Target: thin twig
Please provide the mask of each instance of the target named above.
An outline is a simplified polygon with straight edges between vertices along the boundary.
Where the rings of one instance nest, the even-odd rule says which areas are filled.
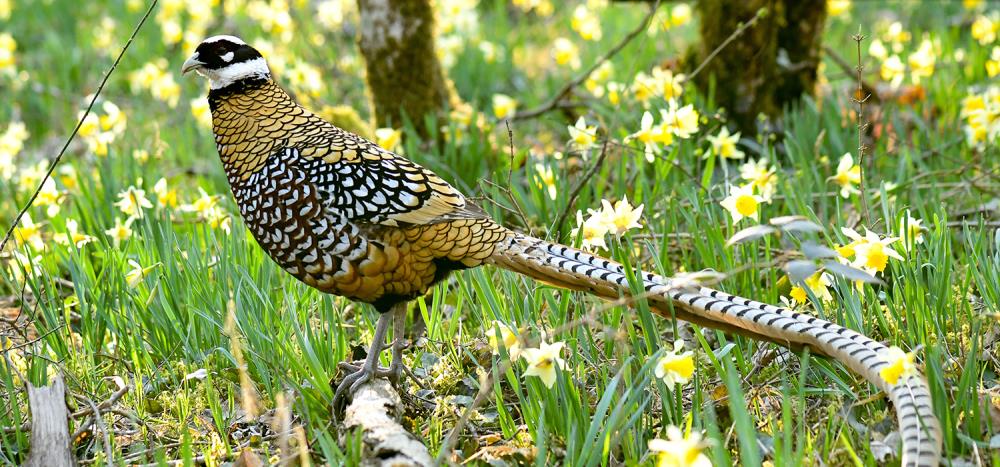
[[[768,11],[766,8],[762,8],[757,11],[755,16],[745,23],[741,24],[733,33],[710,53],[686,78],[687,81],[691,80],[696,76],[724,49],[734,40],[743,34],[747,30],[755,25],[762,18],[767,15]]]
[[[561,239],[563,234],[563,225],[569,213],[572,209],[579,194],[584,186],[588,184],[603,164],[607,154],[608,144],[608,140],[605,140],[603,144],[599,155],[588,170],[577,182],[571,192],[566,205],[554,224],[556,234],[554,239]]]
[[[116,69],[125,53],[158,3],[158,0],[153,0],[113,63],[104,76],[85,111],[60,151],[50,164],[46,172],[28,201],[18,213],[14,220],[7,230],[0,245],[0,250],[4,249],[12,236],[14,230],[24,215],[36,199],[46,182],[50,179],[52,174],[93,108],[95,104],[111,75]]]
[[[532,229],[526,215],[514,195],[510,187],[512,187],[512,177],[513,167],[516,160],[513,141],[513,133],[508,120],[505,120],[509,139],[510,157],[506,185],[502,186],[490,180],[483,179],[480,181],[502,192],[508,199],[515,209],[509,208],[492,199],[487,196],[483,198],[498,207],[512,213],[517,215],[525,228],[531,235]]]
[[[567,97],[574,89],[585,81],[604,63],[610,60],[635,38],[647,29],[661,2],[657,0],[651,8],[638,27],[630,32],[620,41],[597,60],[587,69],[567,83],[551,98],[543,104],[535,108],[518,112],[511,119],[518,120],[536,117],[559,107],[563,99]]]
[[[856,68],[850,64],[832,48],[828,46],[824,46],[823,49],[824,53],[839,67],[843,70],[843,72],[853,77],[855,76],[857,72]],[[865,80],[860,80],[865,93],[872,97],[874,101],[878,102],[880,100],[877,94],[875,85]]]
[[[858,89],[852,99],[858,106],[858,158],[860,195],[863,213],[866,225],[871,225],[871,222],[867,198],[865,194],[865,174],[864,153],[866,148],[863,142],[863,134],[867,127],[867,122],[864,115],[864,104],[871,95],[864,92],[863,74],[864,66],[862,62],[862,51],[861,44],[865,37],[860,31],[859,26],[859,32],[851,37],[856,42],[857,52],[857,64],[856,68]]]

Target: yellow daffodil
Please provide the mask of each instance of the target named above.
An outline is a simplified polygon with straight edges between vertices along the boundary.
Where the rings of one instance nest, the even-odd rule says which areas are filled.
[[[488,340],[494,355],[499,355],[501,346],[506,349],[509,357],[511,361],[516,361],[520,355],[521,351],[521,343],[519,338],[511,328],[499,321],[494,321],[494,328],[488,329]],[[496,334],[500,333],[500,341],[497,341]]]
[[[854,229],[847,227],[841,227],[841,232],[851,240],[851,242],[835,248],[837,252],[844,260],[848,260],[856,255],[855,247],[867,242],[866,238],[862,236]],[[844,261],[844,262],[849,264],[849,262]]]
[[[984,92],[968,95],[963,99],[960,115],[965,121],[965,129],[968,145],[985,149],[986,144],[1000,139],[1000,87],[994,85],[988,87]],[[1000,64],[1000,50],[993,51],[997,56],[998,64]]]
[[[752,185],[761,198],[763,202],[771,203],[774,192],[775,192],[778,179],[776,173],[776,168],[770,165],[767,159],[762,158],[755,161],[751,160],[743,164],[739,167],[741,177]]]
[[[977,15],[971,26],[971,34],[973,38],[977,40],[979,44],[984,46],[992,44],[996,41],[998,32],[1000,32],[1000,20],[995,13],[990,15]]]
[[[836,173],[831,179],[840,186],[840,195],[844,198],[849,198],[851,194],[859,194],[860,192],[854,185],[861,183],[861,170],[860,166],[854,164],[853,157],[850,153],[845,153],[839,161]]]
[[[659,142],[667,141],[663,143],[667,145],[671,144],[673,137],[671,133],[666,133],[666,139],[663,135],[662,128],[658,126],[654,126],[653,116],[649,111],[645,111],[640,122],[640,130],[629,135],[624,140],[626,143],[633,140],[637,140],[644,144],[644,152],[646,161],[651,163],[655,160],[654,156],[660,153]]]
[[[686,79],[685,75],[681,74],[674,75],[672,70],[658,67],[652,70],[652,78],[656,86],[656,90],[663,99],[668,102],[674,101],[679,98],[683,92],[683,88],[682,84]]]
[[[615,82],[608,82],[605,87],[605,96],[611,105],[616,106],[620,104],[621,100],[621,95],[626,89],[625,85],[621,83]]]
[[[171,108],[176,107],[180,97],[180,87],[174,79],[172,74],[167,71],[168,67],[167,61],[161,58],[145,64],[139,69],[129,74],[128,79],[132,92],[137,93],[144,90],[149,91],[152,96],[156,99],[167,104]]]
[[[402,130],[391,128],[379,128],[374,131],[376,143],[381,147],[389,151],[395,152],[399,151],[402,138]]]
[[[576,7],[573,13],[571,21],[571,28],[580,35],[582,39],[590,41],[599,41],[602,36],[602,32],[600,20],[592,11],[588,9],[586,5],[581,4]]]
[[[557,196],[557,189],[555,176],[552,168],[544,164],[536,163],[534,167],[539,179],[538,186],[544,189],[550,199],[555,200]]]
[[[231,233],[232,217],[225,210],[218,206],[214,206],[203,212],[202,217],[208,224],[212,228],[221,230],[227,234]]]
[[[888,51],[883,43],[880,39],[876,38],[871,41],[868,50],[868,54],[873,57],[881,61],[885,61],[888,57]]]
[[[65,198],[66,192],[57,189],[54,181],[49,177],[43,184],[34,203],[40,207],[46,207],[46,215],[51,218],[57,216],[61,209],[61,204]]]
[[[888,237],[882,238],[876,233],[871,231],[867,231],[864,241],[854,247],[855,259],[851,266],[864,270],[870,274],[875,275],[876,273],[883,272],[888,263],[888,258],[893,258],[899,260],[903,260],[902,256],[889,246],[898,240],[898,237]]]
[[[45,245],[41,233],[42,224],[36,224],[32,219],[30,213],[25,213],[22,218],[19,226],[15,228],[13,234],[19,249],[21,245],[26,245],[34,251],[39,251],[43,250]]]
[[[933,49],[933,45],[929,39],[924,39],[921,43],[917,50],[908,57],[908,64],[910,68],[911,77],[914,83],[918,83],[924,78],[932,76],[934,72],[936,59],[936,54]]]
[[[988,77],[993,78],[1000,75],[1000,46],[994,46],[992,49],[990,58],[986,60],[985,65]]]
[[[8,180],[12,177],[16,170],[15,157],[21,152],[24,143],[27,139],[29,135],[24,124],[18,121],[13,121],[8,125],[6,130],[0,136],[0,179],[4,180]]]
[[[600,217],[605,224],[608,232],[620,237],[633,228],[643,228],[639,222],[644,206],[641,204],[636,207],[631,206],[626,195],[622,200],[618,201],[613,205],[607,200],[602,199],[602,209],[600,212]]]
[[[145,191],[134,186],[130,186],[124,191],[118,194],[119,200],[113,204],[127,216],[134,217],[142,217],[143,209],[148,209],[153,207],[152,203],[146,198]]]
[[[832,17],[836,17],[841,16],[845,14],[850,11],[851,4],[850,0],[827,0],[826,4],[827,8],[827,13]]]
[[[588,92],[599,98],[603,96],[605,90],[602,84],[610,80],[614,69],[611,61],[605,61],[595,69],[593,73],[585,80],[584,85]]]
[[[0,74],[12,76],[16,74],[16,61],[15,52],[17,49],[17,42],[10,33],[2,33],[0,36]]]
[[[201,126],[206,128],[210,128],[212,124],[212,118],[208,101],[208,99],[201,97],[190,100],[189,105],[192,115]]]
[[[487,63],[491,64],[497,62],[500,55],[501,48],[496,44],[492,42],[483,40],[479,43],[478,48],[483,57],[483,60]]]
[[[517,101],[509,96],[504,94],[494,94],[492,97],[492,104],[494,115],[498,120],[504,120],[511,119],[516,114],[517,106]]]
[[[691,6],[687,3],[682,2],[675,5],[671,8],[669,22],[671,27],[679,27],[687,24],[693,19],[693,14]]]
[[[115,248],[120,248],[121,243],[128,240],[133,235],[133,231],[130,227],[135,218],[129,216],[123,224],[121,218],[115,218],[115,225],[111,228],[104,231],[107,236],[112,239],[113,244]]]
[[[592,250],[598,248],[606,249],[607,245],[605,241],[605,237],[608,232],[608,228],[605,222],[604,223],[599,213],[591,215],[584,221],[582,212],[578,210],[576,213],[576,218],[578,226],[570,234],[575,240],[579,235],[582,239],[581,248],[585,250]]]
[[[82,248],[83,246],[96,240],[95,237],[81,233],[79,230],[77,221],[73,219],[66,220],[66,232],[56,234],[52,237],[57,243],[65,245],[73,245],[77,248]]]
[[[653,439],[648,441],[648,449],[656,454],[656,467],[712,467],[711,461],[702,451],[710,445],[702,437],[700,433],[690,433],[685,437],[680,428],[671,425],[667,430],[667,439]]]
[[[176,188],[169,188],[165,178],[161,178],[154,184],[153,191],[156,194],[158,203],[164,207],[173,208],[178,206],[178,196]]]
[[[709,135],[706,139],[712,144],[712,153],[724,159],[741,159],[745,157],[745,153],[741,150],[737,148],[736,144],[739,140],[741,135],[739,131],[734,134],[730,134],[728,128],[723,126],[717,135],[713,136]]]
[[[10,256],[10,260],[7,264],[10,269],[10,276],[16,283],[20,283],[26,280],[40,277],[44,272],[41,255],[37,255],[33,257],[29,257],[17,250],[12,250]]]
[[[904,380],[917,373],[914,363],[914,356],[912,352],[908,353],[895,346],[887,348],[880,356],[888,363],[879,372],[880,376],[890,385],[895,385],[899,383],[902,378]]]
[[[893,88],[898,88],[904,79],[905,77],[905,65],[897,54],[884,59],[880,67],[879,73],[882,80],[890,83]]]
[[[327,29],[333,31],[339,30],[343,26],[346,16],[354,12],[355,2],[340,0],[324,0],[316,4],[316,18],[318,23]]]
[[[820,301],[825,303],[834,300],[829,288],[831,284],[829,275],[821,271],[818,271],[809,277],[802,283],[794,286],[789,295],[797,303],[808,303],[808,298],[807,289],[813,293]]]
[[[200,197],[190,204],[181,205],[181,211],[192,212],[204,216],[212,209],[216,206],[219,197],[210,195],[201,188],[199,188]]]
[[[911,40],[912,36],[909,31],[907,31],[899,21],[894,21],[887,28],[883,36],[884,40],[892,44],[894,52],[900,52],[903,48],[903,44],[907,43]]]
[[[656,363],[654,371],[655,376],[660,379],[666,384],[668,388],[672,388],[678,384],[684,384],[688,382],[694,373],[695,365],[692,351],[683,351],[684,345],[683,340],[675,340],[673,349],[665,353]]]
[[[912,249],[915,244],[922,244],[924,241],[923,233],[925,229],[922,225],[923,220],[912,217],[908,210],[900,221],[899,232],[904,250],[908,251]]]
[[[558,65],[563,66],[568,66],[573,69],[576,69],[580,67],[580,61],[578,48],[573,42],[566,38],[560,37],[553,42],[552,51],[553,57]]]
[[[125,277],[127,283],[130,288],[135,288],[157,267],[162,263],[158,262],[148,267],[143,267],[136,261],[129,258],[128,263],[130,269],[126,272]]]
[[[663,133],[670,133],[682,139],[687,139],[698,130],[699,113],[694,108],[692,103],[679,108],[676,101],[670,101],[667,109],[661,109],[661,114],[663,129]]]
[[[732,185],[730,188],[730,195],[720,202],[721,206],[729,211],[733,219],[734,224],[739,222],[745,218],[759,219],[759,204],[763,201],[761,197],[753,193],[753,184],[749,184],[742,186]]]
[[[632,84],[630,88],[634,98],[645,106],[648,106],[650,99],[660,92],[659,83],[652,77],[643,72],[639,71],[635,76]]]
[[[585,119],[582,115],[573,126],[566,126],[570,136],[570,143],[573,148],[580,151],[586,151],[595,146],[597,131],[596,126],[588,126]]]
[[[292,89],[300,96],[308,96],[311,98],[316,98],[320,97],[324,88],[324,84],[322,72],[318,67],[302,61],[296,61],[284,74]]]
[[[564,346],[564,342],[556,342],[550,345],[542,340],[538,348],[529,348],[521,350],[520,355],[528,364],[528,368],[523,372],[524,376],[535,376],[539,377],[547,388],[551,389],[556,380],[556,368],[561,370],[565,368],[565,363],[559,354]]]
[[[143,148],[140,148],[133,150],[132,155],[133,159],[140,163],[146,163],[150,158],[151,154],[147,149]]]

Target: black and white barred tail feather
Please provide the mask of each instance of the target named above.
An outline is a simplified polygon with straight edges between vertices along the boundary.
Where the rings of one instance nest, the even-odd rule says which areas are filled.
[[[895,408],[903,443],[902,466],[938,466],[941,452],[941,428],[932,408],[929,388],[921,375],[909,376],[892,386],[880,376],[880,370],[889,364],[885,359],[885,346],[857,332],[815,317],[735,296],[705,287],[682,287],[671,285],[670,279],[643,271],[641,275],[649,304],[660,315],[780,344],[795,349],[807,347],[813,352],[828,356],[842,363],[888,394]],[[588,292],[603,298],[613,300],[630,294],[630,289],[621,264],[573,248],[514,233],[508,240],[498,244],[490,262],[496,265],[560,287]]]

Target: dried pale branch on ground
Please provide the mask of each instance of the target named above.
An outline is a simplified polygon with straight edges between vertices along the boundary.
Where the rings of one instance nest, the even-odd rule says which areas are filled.
[[[386,379],[377,379],[363,385],[354,393],[352,402],[346,409],[344,428],[349,432],[360,428],[365,448],[363,466],[433,466],[432,459],[423,443],[405,429],[397,421],[402,409],[402,403],[397,392]]]

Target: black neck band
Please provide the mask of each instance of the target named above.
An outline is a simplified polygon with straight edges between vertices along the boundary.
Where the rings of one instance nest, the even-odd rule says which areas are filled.
[[[261,75],[243,78],[235,81],[224,87],[216,89],[211,89],[208,94],[210,109],[214,111],[219,100],[227,96],[240,93],[244,93],[262,87],[271,81],[269,75]]]

